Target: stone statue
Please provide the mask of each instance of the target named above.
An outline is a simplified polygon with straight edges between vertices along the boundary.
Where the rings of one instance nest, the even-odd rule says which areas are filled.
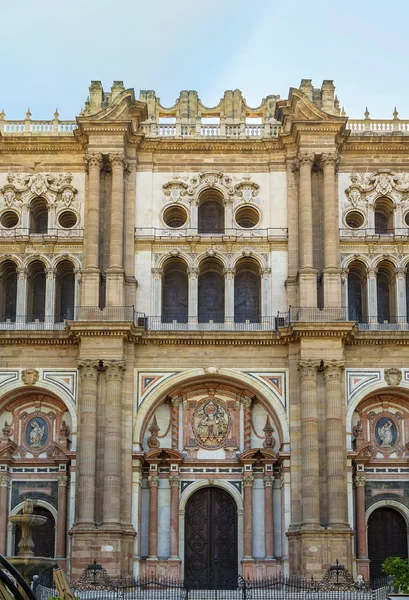
[[[22,513],[25,515],[33,514],[34,508],[34,502],[30,499],[28,498],[24,501],[23,506]]]
[[[393,428],[392,430],[393,425],[392,421],[388,420],[388,421],[378,428],[377,432],[380,439],[383,442],[380,444],[382,448],[389,448],[392,446],[393,436]]]
[[[40,423],[34,419],[31,423],[31,427],[32,429],[29,435],[30,439],[30,446],[40,448],[43,444],[44,433],[45,427],[41,427]]]

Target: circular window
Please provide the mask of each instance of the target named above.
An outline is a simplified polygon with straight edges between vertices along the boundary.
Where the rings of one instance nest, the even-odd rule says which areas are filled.
[[[77,215],[72,211],[64,211],[60,213],[58,217],[58,221],[59,225],[63,228],[68,228],[66,229],[73,228],[77,223]]]
[[[171,206],[167,208],[164,212],[163,217],[164,221],[168,227],[174,228],[178,228],[183,226],[186,222],[188,217],[185,209],[181,206],[177,205],[178,206]]]
[[[364,223],[364,216],[361,212],[357,211],[350,211],[345,217],[345,219],[347,226],[354,229],[362,227]]]
[[[19,217],[17,213],[13,211],[5,211],[1,216],[0,221],[2,226],[6,228],[11,228],[16,227],[19,221]]]
[[[254,227],[259,223],[260,217],[259,212],[254,208],[249,206],[245,206],[238,209],[235,214],[235,218],[236,222],[240,227],[245,228],[250,228]]]

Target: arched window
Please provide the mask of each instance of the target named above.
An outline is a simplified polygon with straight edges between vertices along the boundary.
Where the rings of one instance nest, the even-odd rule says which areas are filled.
[[[224,233],[225,226],[224,219],[224,209],[223,198],[220,193],[213,190],[207,190],[200,195],[198,211],[198,233],[207,234],[220,234]]]
[[[375,204],[374,210],[375,226],[375,233],[380,235],[394,232],[393,231],[393,204],[390,199],[383,197],[377,200]]]
[[[73,319],[74,314],[75,294],[75,277],[72,263],[65,259],[64,261],[60,262],[57,267],[55,289],[55,321],[60,322],[67,320]]]
[[[46,276],[44,265],[41,261],[37,260],[29,265],[27,276],[27,320],[30,321],[36,321],[34,320],[44,321],[45,317]]]
[[[0,277],[0,284],[1,288],[0,299],[0,321],[10,321],[14,322],[16,318],[17,286],[17,271],[15,263],[10,260],[7,260],[1,264]]]
[[[176,259],[169,259],[164,266],[164,273],[162,283],[162,322],[169,323],[176,321],[182,323],[187,323],[188,319],[188,283],[187,266],[182,260]]]
[[[48,229],[48,212],[47,203],[45,199],[40,197],[33,200],[30,205],[30,214],[29,229],[31,234],[47,233]]]
[[[394,284],[395,280],[394,269],[394,265],[385,260],[379,263],[377,277],[377,305],[378,323],[385,323],[395,322],[395,301]]]
[[[367,299],[366,276],[366,269],[364,264],[359,261],[354,261],[349,265],[348,280],[348,315],[350,320],[360,322],[364,322],[367,316]]]
[[[225,297],[223,267],[221,263],[217,259],[209,258],[203,261],[200,266],[198,285],[198,314],[199,322],[204,323],[211,321],[218,323],[223,323],[225,319],[224,316],[224,309]]]
[[[236,266],[236,273],[234,283],[234,318],[235,322],[242,323],[248,321],[254,323],[260,322],[260,299],[261,283],[259,271],[260,271],[258,263],[251,259],[241,259]]]

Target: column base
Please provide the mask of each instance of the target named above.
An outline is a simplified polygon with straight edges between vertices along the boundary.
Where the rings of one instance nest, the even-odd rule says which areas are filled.
[[[148,558],[140,563],[140,577],[164,578],[178,580],[182,579],[181,568],[181,560],[178,558],[161,559],[155,558]]]
[[[290,573],[304,577],[308,577],[321,578],[325,573],[329,567],[335,564],[337,560],[347,568],[351,573],[352,565],[352,542],[353,534],[352,530],[348,527],[344,529],[334,529],[306,530],[302,528],[297,531],[291,531],[287,532],[289,543]]]
[[[122,268],[118,267],[112,267],[107,269],[106,270],[106,306],[118,306],[122,307],[124,304],[124,272]]]
[[[266,558],[262,559],[242,559],[242,575],[243,579],[247,580],[248,579],[252,581],[277,576],[278,572],[278,565],[277,561],[273,558]]]
[[[303,268],[299,273],[298,279],[299,281],[299,295],[300,307],[305,307],[312,308],[317,307],[317,270],[312,268]]]
[[[324,307],[327,308],[329,307],[340,308],[342,304],[341,287],[341,277],[340,270],[336,268],[328,268],[323,271],[324,297]]]
[[[369,582],[370,580],[370,560],[366,558],[359,558],[361,559],[356,559],[357,575],[362,575],[363,578],[365,582]]]
[[[82,269],[81,274],[82,281],[81,286],[81,306],[99,307],[100,270],[96,267],[89,267]]]
[[[124,531],[119,528],[113,530],[101,528],[90,531],[74,527],[69,533],[72,539],[71,546],[71,578],[75,579],[79,578],[88,565],[95,559],[106,569],[109,575],[114,576],[126,575],[131,576],[133,573],[133,566],[134,544],[135,532]]]

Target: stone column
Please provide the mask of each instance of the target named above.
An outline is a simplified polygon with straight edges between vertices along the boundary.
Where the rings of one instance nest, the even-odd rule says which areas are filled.
[[[288,275],[286,285],[288,306],[298,306],[297,281],[297,275],[299,268],[299,245],[298,222],[298,192],[296,174],[298,166],[294,159],[287,159],[286,167],[287,175],[287,213],[288,235]]]
[[[137,281],[135,277],[135,214],[136,182],[136,160],[127,160],[128,172],[125,184],[125,224],[124,229],[125,233],[124,250],[124,266],[126,277],[126,282],[125,305],[130,306],[135,305],[136,297]]]
[[[171,398],[171,445],[172,449],[177,450],[179,449],[179,411],[180,401],[179,397],[174,397],[176,398]]]
[[[77,456],[76,526],[83,528],[94,528],[95,516],[96,459],[96,423],[98,368],[98,363],[90,360],[78,361],[80,380],[79,411],[80,414]]]
[[[121,406],[122,384],[125,368],[125,363],[121,361],[106,361],[104,364],[106,368],[105,374],[106,378],[106,383],[105,392],[106,396],[105,419],[104,446],[104,494],[103,517],[104,526],[117,526],[120,521],[121,470]]]
[[[198,220],[198,203],[196,199],[191,199],[190,202],[190,227],[197,236]]]
[[[319,481],[319,455],[318,422],[317,381],[317,370],[318,363],[314,361],[303,361],[299,361],[300,383],[301,415],[301,433],[303,453],[302,456],[302,500],[303,528],[307,529],[312,528],[320,527],[320,505],[319,498],[320,494]]]
[[[162,310],[162,285],[163,269],[157,268],[152,268],[153,285],[152,306],[152,316],[155,322],[155,325],[157,325],[161,322]]]
[[[372,204],[368,204],[367,213],[367,231],[368,235],[374,235],[375,233],[375,220],[374,207]]]
[[[261,272],[261,322],[268,324],[272,324],[271,323],[273,312],[272,308],[271,287],[271,269],[268,267],[261,269],[260,274]]]
[[[67,476],[63,475],[58,478],[58,509],[57,532],[56,557],[60,559],[66,559],[66,546],[67,524],[67,486],[68,480]]]
[[[169,482],[171,490],[170,507],[170,559],[178,559],[179,555],[179,484],[180,480],[177,475],[171,475],[169,478]]]
[[[377,324],[378,320],[377,299],[377,269],[373,268],[367,268],[367,288],[368,310],[368,324]]]
[[[313,267],[313,230],[312,205],[311,171],[314,160],[314,154],[301,154],[298,159],[299,169],[299,246],[300,260],[299,289],[299,299],[301,307],[317,307],[317,302],[316,275],[316,271]]]
[[[0,554],[6,557],[7,551],[7,535],[8,519],[9,493],[9,476],[6,474],[2,474],[0,477]]]
[[[402,216],[402,205],[400,204],[395,204],[394,207],[394,220],[393,227],[396,235],[404,235],[405,230],[403,221]]]
[[[234,307],[234,285],[235,269],[231,268],[224,269],[225,283],[225,323],[234,323],[234,318],[235,314]]]
[[[248,473],[243,476],[244,496],[244,542],[243,549],[244,553],[243,560],[253,560],[253,502],[252,496],[253,490],[254,476]]]
[[[45,323],[54,323],[55,319],[55,289],[56,273],[55,269],[51,268],[45,269],[46,273],[46,282],[45,305]]]
[[[158,497],[159,477],[154,471],[148,478],[149,494],[149,512],[148,535],[148,559],[157,559],[158,539]]]
[[[328,525],[333,528],[347,527],[347,471],[345,447],[345,427],[344,423],[345,405],[342,387],[342,376],[344,363],[340,361],[330,361],[325,364],[324,374],[326,409],[326,459],[328,506]]]
[[[229,199],[225,201],[225,225],[226,233],[229,229],[230,231],[233,227],[233,203],[231,199]]]
[[[247,450],[251,448],[251,410],[252,402],[251,398],[245,396],[243,399],[244,418],[243,419],[244,425],[243,436],[244,450]]]
[[[27,268],[17,268],[17,288],[16,311],[16,322],[25,322],[27,317]]]
[[[274,476],[266,476],[263,478],[264,488],[264,504],[265,502],[264,511],[264,523],[265,545],[265,559],[270,560],[274,558],[274,528],[273,505],[273,496]]]
[[[197,324],[198,320],[198,280],[199,270],[196,268],[191,268],[187,270],[188,276],[188,317],[189,323]]]
[[[356,557],[359,559],[363,559],[367,558],[366,530],[365,507],[365,486],[366,480],[363,475],[357,475],[355,478],[356,510]]]
[[[99,221],[100,199],[100,172],[102,164],[102,156],[98,153],[88,153],[85,159],[88,172],[88,192],[85,207],[85,218],[83,248],[83,273],[82,296],[81,302],[83,306],[99,306],[99,257],[100,225]]]
[[[341,285],[339,265],[339,259],[340,255],[339,246],[339,229],[338,200],[336,190],[336,166],[338,158],[336,154],[323,154],[321,160],[324,178],[324,197],[323,201],[324,215],[324,237],[323,241],[324,259],[324,307],[341,307]]]
[[[406,324],[408,320],[407,312],[406,283],[406,271],[402,268],[396,268],[395,271],[396,299],[396,307],[395,312],[396,318],[396,322],[401,325]]]
[[[342,269],[341,274],[341,288],[342,306],[345,307],[346,317],[349,318],[349,313],[348,290],[348,273],[349,273],[348,269]]]
[[[124,224],[124,174],[125,162],[124,155],[120,153],[118,154],[109,154],[112,170],[112,184],[110,226],[109,253],[109,266],[106,270],[106,279],[107,290],[106,297],[108,306],[123,306],[124,302],[124,281],[123,258]]]

